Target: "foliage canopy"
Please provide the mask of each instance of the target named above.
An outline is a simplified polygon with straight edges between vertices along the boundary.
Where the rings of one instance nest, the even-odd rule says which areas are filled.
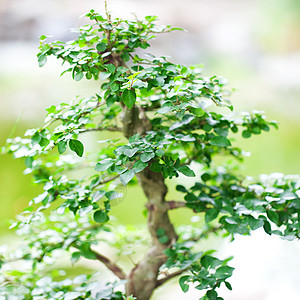
[[[112,19],[108,11],[104,16],[92,10],[85,15],[91,22],[76,29],[77,38],[71,42],[49,41],[42,35],[38,56],[39,66],[45,65],[48,56],[54,56],[68,66],[63,73],[70,73],[75,81],[85,79],[99,81],[101,86],[94,96],[47,108],[46,124],[40,128],[27,130],[24,138],[10,139],[4,151],[25,160],[26,174],[31,173],[35,181],[43,186],[43,192],[32,200],[29,206],[12,226],[25,238],[26,244],[17,251],[0,253],[2,272],[0,279],[0,294],[21,299],[149,299],[155,289],[170,279],[180,275],[179,285],[185,293],[192,282],[197,290],[205,290],[205,295],[200,299],[220,300],[216,290],[222,284],[231,289],[228,280],[234,269],[228,265],[230,258],[221,260],[212,255],[214,251],[202,252],[196,244],[214,233],[224,236],[247,235],[252,231],[262,227],[267,234],[275,234],[289,240],[300,238],[300,181],[298,177],[274,174],[256,179],[241,176],[232,164],[216,165],[215,157],[223,156],[229,159],[243,160],[243,151],[234,145],[234,134],[240,134],[246,139],[278,127],[275,121],[269,121],[259,112],[236,114],[227,98],[230,94],[221,76],[204,77],[201,66],[186,66],[172,63],[165,57],[157,57],[144,51],[150,47],[149,41],[157,35],[179,29],[156,24],[157,17],[149,16],[142,20]],[[128,230],[111,219],[111,202],[122,197],[115,187],[119,180],[123,185],[140,184],[147,198],[147,211],[148,235],[142,229]],[[74,265],[81,257],[103,263],[119,279],[97,292],[97,275],[80,275],[71,280],[63,271],[49,270],[56,260],[67,253]],[[189,225],[174,227],[168,216],[168,210],[189,208],[204,220],[201,228]],[[138,251],[139,262],[126,272],[111,258],[100,254],[103,242],[114,248],[119,256],[132,255]],[[165,179],[175,179],[181,176],[192,177],[192,185],[177,184],[176,190],[182,193],[182,200],[166,200],[167,188]],[[82,142],[84,132],[111,132],[111,138],[102,140],[96,152],[89,151],[89,145]],[[24,269],[14,269],[13,261],[25,261]],[[122,293],[115,287],[120,284],[126,287]]]

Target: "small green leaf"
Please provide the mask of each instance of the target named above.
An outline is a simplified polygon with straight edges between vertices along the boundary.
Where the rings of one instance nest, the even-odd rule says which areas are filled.
[[[38,133],[40,132],[36,132],[32,137],[31,140],[33,145],[39,144],[39,142],[40,142],[42,138],[40,134]]]
[[[67,147],[67,142],[65,141],[60,141],[59,143],[58,141],[57,147],[58,145],[58,150],[59,154],[61,154],[65,152]]]
[[[40,55],[38,58],[39,67],[43,67],[46,63],[47,61],[47,57],[44,55]]]
[[[206,296],[208,300],[220,300],[216,297],[218,297],[218,295],[216,291],[212,289],[213,290],[209,290],[206,292]]]
[[[232,290],[232,287],[230,283],[226,281],[224,282],[226,287],[230,290]]]
[[[183,292],[186,293],[189,289],[189,285],[186,283],[187,281],[190,277],[191,276],[188,275],[180,277],[179,282],[179,284]]]
[[[111,107],[117,100],[118,99],[116,95],[110,95],[106,100],[107,107]]]
[[[214,268],[222,264],[223,261],[219,260],[219,259],[214,257],[207,254],[207,255],[202,256],[201,261],[202,266],[207,269],[212,268]]]
[[[104,171],[105,171],[114,164],[114,161],[110,158],[106,159],[105,159],[101,161],[96,164],[95,170],[99,172]]]
[[[72,139],[70,139],[69,142],[69,148],[73,151],[80,157],[82,157],[83,156],[84,148],[83,144],[78,140]]]
[[[177,185],[176,188],[177,191],[184,193],[188,193],[188,190],[182,185]]]
[[[198,117],[199,117],[203,116],[205,112],[204,111],[202,108],[196,108],[192,107],[191,109],[190,107],[190,112]]]
[[[272,234],[271,226],[269,222],[268,221],[264,221],[264,223],[263,227],[265,232],[270,235]]]
[[[196,176],[193,170],[192,170],[187,166],[181,166],[183,167],[179,167],[178,170],[181,173],[188,177],[194,177]]]
[[[106,72],[101,72],[99,76],[100,81],[103,81],[107,79],[111,74],[112,73]]]
[[[126,184],[134,177],[135,173],[133,170],[127,170],[127,171],[122,174],[121,173],[120,180],[124,185],[128,185]]]
[[[109,64],[105,65],[105,66],[108,71],[109,72],[113,74],[115,72],[116,68],[113,64]]]
[[[80,258],[81,256],[81,252],[77,251],[78,252],[73,252],[71,256],[71,263],[73,264],[77,262]]]
[[[268,217],[273,223],[278,224],[279,222],[279,216],[277,212],[273,210],[267,210],[267,215]]]
[[[87,77],[85,78],[89,80],[92,79],[92,73],[88,71],[85,76]]]
[[[256,219],[252,216],[250,215],[246,218],[248,219],[248,223],[251,229],[254,230],[255,230],[263,226],[264,225],[264,221],[260,219]]]
[[[230,142],[226,137],[222,136],[215,136],[210,140],[210,144],[216,146],[220,147],[224,147],[231,146],[231,143]]]
[[[107,221],[108,219],[108,217],[105,211],[101,209],[95,212],[93,218],[94,216],[94,220],[98,223],[103,223]]]
[[[106,49],[106,44],[104,43],[98,43],[96,47],[96,49],[100,52],[104,52]]]
[[[164,154],[164,150],[160,149],[157,149],[155,152],[156,155],[160,157],[162,157]]]
[[[208,223],[217,218],[218,214],[219,214],[219,210],[216,208],[212,208],[208,209],[205,215],[205,222]]]
[[[83,72],[76,72],[74,75],[73,79],[76,81],[80,81],[83,77],[84,76]]]
[[[27,168],[31,168],[34,160],[33,157],[29,156],[31,157],[26,157],[25,162],[25,164]]]
[[[155,157],[155,156],[154,152],[146,152],[144,153],[140,156],[140,160],[143,162],[147,162],[151,160],[151,159]]]
[[[132,148],[134,149],[128,149],[124,150],[123,154],[124,152],[124,156],[125,154],[127,157],[131,157],[130,158],[135,155],[135,153],[139,150],[136,148]]]
[[[115,83],[112,83],[110,87],[113,92],[117,92],[119,89],[119,84],[117,82],[113,82]]]
[[[91,250],[90,245],[89,243],[85,243],[80,247],[81,253],[85,258],[90,259],[96,259],[96,257],[95,253]]]
[[[250,138],[252,134],[251,131],[248,130],[244,130],[242,133],[242,137],[246,138]]]
[[[270,127],[266,124],[262,124],[261,123],[260,128],[265,131],[269,131],[270,129]]]
[[[132,108],[136,101],[136,95],[134,90],[130,89],[131,90],[125,89],[122,94],[122,100],[125,105],[130,109]]]
[[[215,277],[219,279],[225,279],[231,276],[232,276],[232,275],[234,268],[227,266],[222,266],[218,268],[215,273]]]
[[[165,229],[161,228],[158,228],[156,232],[157,236],[160,237],[164,235],[165,233]]]
[[[135,162],[133,166],[133,169],[135,173],[141,172],[144,169],[148,166],[148,163],[143,162],[140,160],[139,160]]]
[[[138,134],[136,134],[134,135],[129,138],[129,142],[132,143],[136,142],[140,139],[140,135]]]

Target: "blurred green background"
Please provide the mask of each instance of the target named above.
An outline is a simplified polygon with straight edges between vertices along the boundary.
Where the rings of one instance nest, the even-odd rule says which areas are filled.
[[[159,16],[161,24],[169,24],[185,28],[187,32],[176,32],[159,37],[152,42],[152,54],[170,56],[174,62],[189,64],[205,63],[205,75],[221,75],[228,79],[230,88],[237,88],[231,99],[236,110],[263,110],[269,119],[276,119],[280,126],[278,131],[274,130],[248,140],[237,138],[235,143],[253,154],[245,160],[242,173],[255,176],[262,173],[281,172],[291,174],[299,174],[300,160],[300,101],[300,0],[253,0],[249,1],[237,0],[188,0],[184,1],[172,0],[110,0],[108,5],[114,16],[129,17],[133,13],[142,16],[154,14]],[[25,129],[40,126],[45,116],[45,108],[55,103],[68,102],[77,95],[84,96],[92,95],[98,88],[98,83],[85,81],[75,82],[70,79],[68,74],[58,77],[62,69],[58,61],[50,59],[44,68],[39,69],[36,58],[39,35],[53,35],[55,39],[65,40],[72,39],[73,34],[67,30],[83,23],[78,17],[91,8],[103,11],[105,1],[93,0],[82,1],[76,0],[1,0],[0,5],[0,146],[4,145],[9,136],[23,135]],[[252,240],[241,238],[231,245],[222,245],[220,251],[230,255],[234,252],[238,269],[243,268],[235,277],[234,291],[226,294],[225,299],[235,300],[260,299],[298,299],[300,294],[299,257],[299,245],[267,238],[257,233]],[[39,187],[31,185],[31,178],[22,174],[25,162],[14,160],[8,156],[0,156],[0,238],[3,243],[8,241],[8,220],[21,211],[32,197],[38,193]],[[143,211],[144,197],[140,190],[129,188],[125,200],[113,210],[121,222],[134,223],[145,221],[138,212]],[[172,215],[176,223],[189,222],[190,215],[177,211]],[[178,295],[179,291],[174,288],[174,299],[195,299],[195,295]],[[157,292],[154,299],[164,299],[164,292]],[[283,267],[286,273],[276,275]],[[179,196],[171,193],[169,198]],[[256,274],[258,267],[260,275]]]

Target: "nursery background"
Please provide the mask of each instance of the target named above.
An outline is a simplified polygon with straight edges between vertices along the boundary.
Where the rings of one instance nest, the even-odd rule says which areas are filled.
[[[184,64],[204,64],[204,75],[217,74],[227,78],[229,87],[236,89],[231,99],[237,111],[257,109],[265,111],[268,118],[279,121],[279,130],[257,136],[250,140],[242,139],[236,142],[245,150],[253,154],[245,160],[242,171],[246,175],[256,176],[262,173],[282,172],[288,174],[300,174],[300,32],[300,2],[296,0],[248,0],[188,0],[184,1],[172,0],[111,0],[108,5],[114,17],[130,17],[134,12],[137,16],[158,15],[161,23],[185,28],[186,32],[176,31],[167,35],[162,35],[152,41],[153,53],[172,57],[172,61]],[[98,89],[98,83],[85,81],[73,82],[68,74],[58,77],[62,69],[58,61],[51,58],[44,68],[39,69],[36,56],[40,34],[51,35],[55,39],[66,41],[75,36],[69,29],[84,23],[78,17],[92,8],[100,11],[104,11],[104,1],[96,0],[79,1],[73,0],[0,0],[0,146],[4,145],[7,138],[11,136],[22,135],[27,128],[37,127],[43,122],[46,107],[63,102],[70,102],[75,95],[88,96]],[[231,244],[216,239],[207,241],[211,247],[218,249],[224,255],[235,255],[232,265],[237,267],[232,279],[233,291],[222,293],[227,300],[261,300],[298,299],[300,294],[300,275],[299,242],[289,242],[261,234],[259,230],[250,237],[239,237]],[[26,206],[30,199],[38,194],[39,188],[31,184],[31,178],[22,174],[24,163],[7,156],[0,156],[0,244],[14,244],[15,238],[8,229],[9,221]],[[113,210],[120,222],[126,222],[128,226],[144,222],[143,215],[135,212],[143,210],[143,193],[135,188],[128,188],[126,198]],[[174,299],[195,299],[196,293],[181,294],[179,288],[171,282],[169,286],[168,297]],[[177,224],[190,222],[191,215],[176,213]],[[165,299],[164,291],[156,291],[153,300]],[[87,263],[82,267],[92,269],[94,265]]]

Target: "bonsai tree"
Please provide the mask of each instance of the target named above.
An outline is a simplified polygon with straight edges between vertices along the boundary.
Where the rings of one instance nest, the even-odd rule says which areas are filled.
[[[108,12],[102,15],[92,10],[85,15],[91,22],[76,29],[78,39],[68,42],[55,41],[47,42],[46,36],[42,36],[37,60],[42,68],[49,56],[54,56],[67,66],[66,72],[76,81],[85,79],[99,81],[99,92],[89,97],[47,108],[46,124],[39,128],[27,130],[24,138],[10,139],[4,152],[12,152],[15,157],[25,159],[26,173],[31,173],[35,182],[43,187],[42,193],[35,197],[13,225],[24,238],[24,246],[20,245],[16,251],[2,251],[0,258],[2,269],[0,277],[1,295],[13,295],[19,299],[150,299],[154,290],[178,275],[180,288],[186,293],[191,283],[197,290],[204,290],[202,299],[222,299],[216,291],[223,284],[231,290],[228,280],[234,269],[228,265],[230,259],[221,259],[212,255],[214,251],[202,252],[198,242],[212,235],[226,236],[247,235],[261,227],[269,235],[274,234],[291,241],[300,237],[300,182],[298,176],[265,175],[257,179],[241,176],[234,164],[217,165],[214,157],[224,157],[238,162],[243,160],[243,151],[234,144],[234,135],[240,133],[246,138],[266,132],[277,125],[275,121],[270,122],[259,112],[238,114],[232,112],[233,108],[227,98],[229,94],[223,78],[216,76],[204,77],[200,66],[186,66],[172,63],[165,57],[157,57],[144,51],[150,47],[149,41],[157,35],[179,29],[155,24],[157,17],[149,16],[142,20],[112,19]],[[112,217],[111,206],[125,196],[125,190],[117,187],[138,184],[146,195],[145,216],[147,227],[127,230]],[[99,284],[97,275],[85,274],[74,277],[52,267],[60,256],[69,256],[74,266],[82,258],[101,263],[116,276],[116,281],[108,282],[106,286]],[[175,227],[169,217],[169,211],[183,208],[191,210],[201,218],[201,223],[185,225]],[[83,136],[92,132],[106,132],[106,135],[94,135],[98,150],[94,151],[90,143],[82,144]],[[169,199],[166,179],[173,180],[182,199]],[[138,262],[124,264],[116,262],[116,256],[134,255]],[[117,250],[109,257],[103,254],[103,243]],[[14,262],[23,260],[23,265]]]

